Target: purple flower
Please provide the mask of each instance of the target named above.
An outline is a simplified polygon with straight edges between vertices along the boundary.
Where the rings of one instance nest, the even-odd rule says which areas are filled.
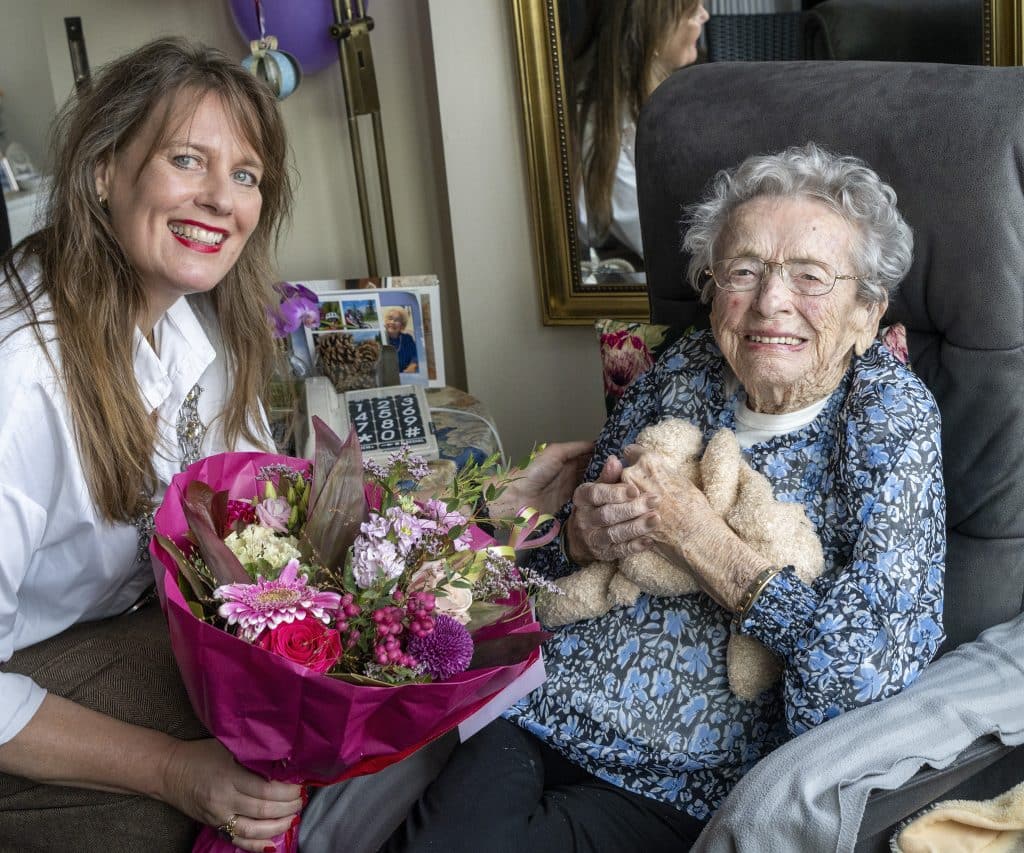
[[[364,589],[371,587],[381,578],[394,579],[400,576],[405,568],[405,562],[392,542],[385,539],[376,539],[360,534],[353,543],[353,573],[357,585]]]
[[[456,620],[444,614],[435,614],[433,631],[422,637],[414,637],[408,644],[408,653],[417,660],[426,673],[436,680],[443,681],[467,669],[473,656],[473,642],[466,628]]]
[[[230,624],[239,624],[239,637],[253,643],[265,629],[272,629],[282,623],[303,619],[309,614],[325,623],[335,614],[341,602],[339,593],[322,591],[308,586],[306,576],[298,574],[299,560],[291,559],[276,580],[265,581],[261,576],[255,584],[232,584],[221,586],[214,590],[214,597],[224,601],[217,613]]]
[[[292,511],[292,507],[285,498],[278,497],[264,500],[256,506],[255,511],[256,520],[261,525],[282,533],[288,533],[288,524]]]
[[[286,282],[280,282],[274,287],[282,296],[277,312],[272,312],[271,317],[277,337],[285,337],[304,325],[314,329],[320,322],[319,302],[315,293],[301,285],[296,285]]]

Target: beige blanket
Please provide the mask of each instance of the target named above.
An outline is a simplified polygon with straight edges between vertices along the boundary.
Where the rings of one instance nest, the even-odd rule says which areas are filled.
[[[893,853],[1018,853],[1024,850],[1024,782],[997,797],[986,801],[952,800],[937,803],[933,808],[918,816],[897,832],[892,842]]]

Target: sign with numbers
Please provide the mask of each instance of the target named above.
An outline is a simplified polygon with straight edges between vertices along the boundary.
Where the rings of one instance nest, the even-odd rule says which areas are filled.
[[[362,452],[366,456],[385,454],[404,445],[425,458],[438,458],[438,449],[424,389],[420,386],[390,386],[392,387],[349,391],[344,394],[349,421],[355,428]]]

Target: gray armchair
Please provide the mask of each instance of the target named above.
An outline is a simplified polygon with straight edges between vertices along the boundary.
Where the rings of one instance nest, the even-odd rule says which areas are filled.
[[[683,278],[688,259],[680,250],[680,213],[699,197],[713,173],[750,155],[814,140],[833,150],[862,157],[897,189],[900,207],[915,233],[915,262],[887,318],[907,325],[911,364],[933,391],[942,409],[948,532],[944,652],[968,644],[939,662],[901,696],[830,721],[766,758],[735,791],[702,838],[700,850],[886,850],[893,824],[945,793],[984,798],[1024,780],[1024,751],[1007,746],[1024,740],[1024,620],[1012,622],[1024,608],[1024,164],[1024,69],[852,61],[781,63],[715,63],[679,71],[656,91],[641,115],[637,138],[638,192],[653,323],[706,325],[706,313]],[[757,813],[772,789],[786,792],[788,832],[761,846],[742,816]],[[799,826],[835,810],[829,844]],[[853,778],[864,796],[848,797]],[[1000,624],[980,641],[972,643],[984,629]],[[793,840],[818,838],[805,846]]]

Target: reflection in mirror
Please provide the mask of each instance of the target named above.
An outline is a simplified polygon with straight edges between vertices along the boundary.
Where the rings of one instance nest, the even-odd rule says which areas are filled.
[[[543,316],[545,324],[582,324],[598,318],[645,319],[648,310],[640,240],[630,243],[624,215],[620,220],[615,205],[614,178],[620,158],[631,161],[622,144],[647,93],[635,81],[649,82],[650,62],[612,44],[599,54],[601,21],[614,18],[616,8],[650,6],[666,10],[698,5],[678,0],[512,0],[521,81],[533,212],[540,267]],[[743,32],[752,18],[800,15],[801,49],[806,59],[871,59],[966,62],[979,55],[979,40],[983,39],[982,54],[987,65],[1024,63],[1024,27],[1019,0],[703,0],[720,32],[734,19],[745,18]],[[615,86],[597,83],[596,71],[621,67],[633,72],[632,84],[619,80]],[[602,189],[596,175],[612,173],[611,189]],[[602,146],[595,143],[617,136],[619,141]],[[595,167],[588,186],[587,164]],[[651,46],[648,51],[669,49]]]
[[[643,251],[636,194],[636,179],[634,155],[636,124],[641,107],[657,86],[673,71],[697,60],[700,35],[707,15],[701,0],[579,0],[562,4],[562,45],[568,103],[570,158],[576,207],[582,285],[616,282],[643,282]]]

